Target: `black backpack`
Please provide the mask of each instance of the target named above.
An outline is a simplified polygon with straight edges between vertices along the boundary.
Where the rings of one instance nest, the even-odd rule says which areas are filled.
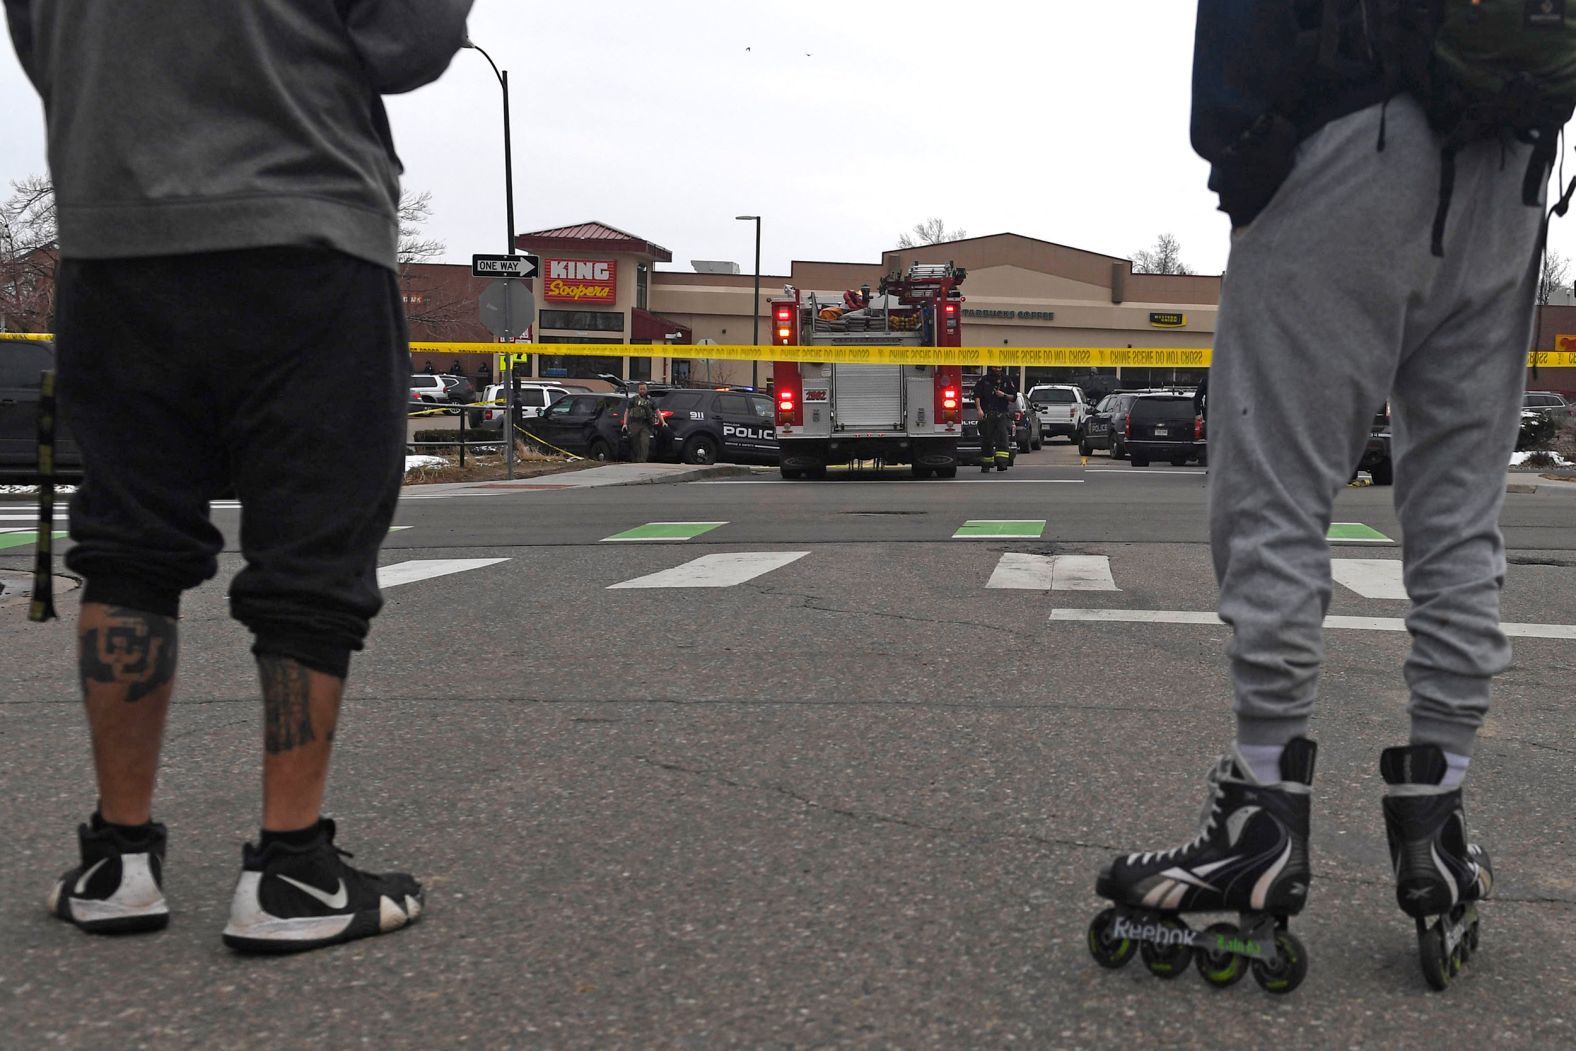
[[[1360,19],[1369,57],[1379,63],[1388,84],[1417,98],[1433,128],[1443,138],[1440,197],[1431,239],[1434,255],[1443,255],[1443,234],[1454,188],[1456,152],[1471,142],[1508,136],[1533,146],[1523,186],[1523,203],[1536,207],[1555,158],[1561,129],[1576,109],[1576,0],[1567,13],[1567,0],[1359,0],[1324,0],[1319,65],[1335,71],[1345,61],[1338,48],[1351,35],[1353,18]],[[1553,210],[1564,216],[1576,187],[1575,178]]]

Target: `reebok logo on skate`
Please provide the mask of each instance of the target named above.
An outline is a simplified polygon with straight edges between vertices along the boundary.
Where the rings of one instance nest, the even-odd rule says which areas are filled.
[[[1112,937],[1116,939],[1138,940],[1160,945],[1186,945],[1191,946],[1195,944],[1195,932],[1185,927],[1170,927],[1155,923],[1134,923],[1123,917],[1118,917],[1113,924]]]
[[[277,878],[297,888],[331,909],[337,910],[345,908],[348,903],[348,892],[343,880],[339,879],[336,893],[331,894],[310,885],[281,874]]]

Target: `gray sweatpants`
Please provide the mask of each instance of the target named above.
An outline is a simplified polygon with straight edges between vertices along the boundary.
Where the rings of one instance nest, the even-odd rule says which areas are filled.
[[[1376,151],[1381,110],[1376,106],[1332,123],[1303,142],[1294,171],[1267,208],[1250,226],[1234,231],[1215,344],[1209,423],[1211,537],[1223,620],[1235,629],[1230,651],[1240,743],[1278,746],[1305,732],[1317,693],[1323,649],[1322,622],[1333,593],[1327,531],[1334,502],[1364,450],[1374,412],[1391,396],[1396,507],[1401,521],[1411,651],[1405,665],[1413,741],[1468,755],[1489,703],[1491,677],[1509,664],[1510,646],[1498,624],[1505,560],[1498,519],[1517,430],[1533,314],[1540,209],[1521,204],[1527,149],[1484,142],[1461,151],[1442,260],[1429,251],[1441,169],[1438,143],[1412,100],[1400,97],[1389,105],[1384,152]]]

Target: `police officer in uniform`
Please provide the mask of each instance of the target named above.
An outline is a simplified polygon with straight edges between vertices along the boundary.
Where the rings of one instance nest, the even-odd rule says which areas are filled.
[[[1011,414],[1015,405],[1018,388],[1001,366],[990,366],[974,387],[975,402],[979,412],[979,433],[981,444],[980,462],[982,474],[989,472],[993,463],[997,471],[1006,472],[1011,459]]]
[[[639,383],[637,389],[637,394],[628,404],[625,420],[625,430],[630,439],[633,462],[641,463],[648,462],[653,432],[665,424],[660,412],[650,397],[646,383]]]

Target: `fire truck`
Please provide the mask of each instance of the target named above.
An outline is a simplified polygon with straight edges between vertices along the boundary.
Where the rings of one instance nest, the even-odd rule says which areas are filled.
[[[962,432],[961,366],[926,363],[861,363],[776,361],[773,370],[776,431],[782,478],[825,478],[828,464],[862,461],[911,465],[915,478],[954,478],[958,467],[957,444]],[[946,264],[917,264],[882,279],[876,296],[867,287],[840,294],[785,289],[786,295],[770,300],[774,346],[843,348],[891,346],[916,347],[961,347],[964,268]]]

